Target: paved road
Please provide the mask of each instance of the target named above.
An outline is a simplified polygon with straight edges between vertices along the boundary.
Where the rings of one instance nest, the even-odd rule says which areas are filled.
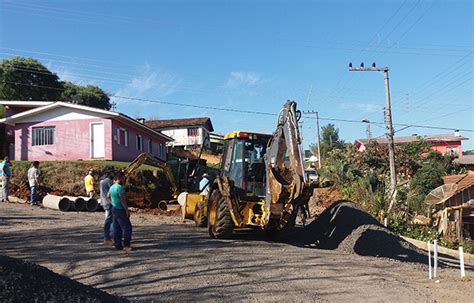
[[[183,224],[177,217],[161,217],[144,214],[133,214],[134,233],[133,246],[137,249],[130,255],[102,245],[101,240],[102,213],[66,213],[24,205],[0,203],[0,254],[24,259],[45,266],[54,271],[84,283],[132,300],[179,301],[187,300],[222,301],[253,301],[257,302],[278,301],[292,302],[321,301],[379,302],[384,301],[413,302],[468,302],[474,290],[474,271],[467,271],[471,279],[460,280],[458,271],[453,269],[443,269],[440,274],[440,283],[427,280],[427,269],[424,265],[346,254],[335,251],[317,249],[267,241],[263,234],[258,232],[245,232],[237,234],[234,240],[221,241],[209,239],[206,230],[196,228],[190,223]]]

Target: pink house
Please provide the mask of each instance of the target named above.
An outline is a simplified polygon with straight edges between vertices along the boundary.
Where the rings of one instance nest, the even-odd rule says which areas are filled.
[[[166,143],[173,140],[169,137],[152,129],[132,118],[120,113],[86,106],[63,102],[6,101],[0,101],[0,105],[6,106],[6,118],[0,119],[0,123],[7,124],[7,140],[9,141],[11,158],[15,160],[103,160],[130,161],[143,152],[148,152],[165,161],[166,161]]]
[[[428,142],[432,145],[431,149],[439,152],[443,155],[452,155],[456,157],[462,156],[462,151],[461,144],[463,140],[468,140],[468,138],[460,135],[459,131],[456,131],[452,134],[430,135],[419,136],[419,135],[406,136],[398,137],[394,137],[394,143],[397,145],[402,145],[411,142],[419,141],[420,140],[424,140]],[[368,139],[358,139],[354,141],[354,146],[360,151],[364,151],[369,141]],[[370,140],[375,141],[380,144],[387,144],[388,140],[385,138],[375,138]]]

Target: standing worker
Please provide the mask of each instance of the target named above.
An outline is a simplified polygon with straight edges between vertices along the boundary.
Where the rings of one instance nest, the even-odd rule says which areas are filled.
[[[40,174],[39,167],[39,161],[33,161],[32,164],[31,168],[27,171],[28,180],[31,192],[30,204],[33,205],[38,205],[39,201],[38,195],[39,183],[39,178]]]
[[[87,176],[84,179],[85,187],[87,195],[89,198],[93,198],[94,194],[95,194],[94,185],[94,178],[92,174],[94,173],[93,169],[90,169]]]
[[[113,168],[109,167],[105,167],[104,174],[99,184],[100,194],[100,202],[105,212],[104,231],[104,244],[109,245],[113,245],[114,241],[111,238],[110,233],[113,232],[114,227],[112,225],[113,220],[112,211],[112,207],[111,202],[107,199],[107,195],[109,192],[110,188],[113,184]]]
[[[2,189],[1,194],[2,192],[2,196],[1,198],[2,202],[10,202],[8,198],[9,192],[9,181],[12,174],[11,171],[11,165],[12,165],[8,156],[4,157],[4,161],[0,162],[0,176],[2,180]]]
[[[125,191],[121,184],[121,178],[124,176],[121,174],[117,174],[114,178],[113,184],[110,188],[107,197],[111,200],[114,231],[114,245],[117,250],[123,250],[128,253],[128,252],[132,251],[131,243],[132,233],[132,226],[130,220],[130,214],[127,203],[125,199]],[[123,234],[124,242],[122,246],[122,233]]]

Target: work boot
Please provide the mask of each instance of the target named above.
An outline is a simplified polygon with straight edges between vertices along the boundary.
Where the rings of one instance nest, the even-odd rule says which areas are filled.
[[[123,248],[123,252],[124,251],[127,253],[131,252],[133,250],[132,247],[128,246],[126,246]]]
[[[110,239],[107,239],[103,241],[104,245],[110,245],[108,246],[114,245],[114,240]]]

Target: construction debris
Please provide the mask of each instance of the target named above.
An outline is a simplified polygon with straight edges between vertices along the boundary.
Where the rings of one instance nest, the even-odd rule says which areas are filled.
[[[402,239],[380,224],[377,220],[357,206],[355,203],[341,200],[335,203],[328,208],[315,220],[303,229],[302,234],[302,241],[307,245],[315,246],[324,249],[337,249],[348,253],[369,256],[373,256],[394,259],[402,261],[421,263],[426,263],[427,257],[424,253],[411,244]]]
[[[83,284],[61,275],[57,274],[42,266],[5,256],[0,255],[0,302],[104,302],[128,302],[128,300],[111,295],[101,290]]]

